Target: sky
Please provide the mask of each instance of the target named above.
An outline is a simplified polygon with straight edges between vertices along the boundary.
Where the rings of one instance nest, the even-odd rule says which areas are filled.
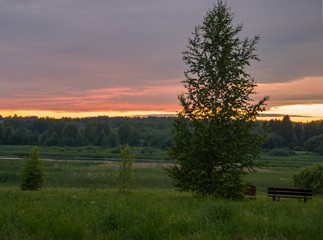
[[[78,117],[104,115],[173,114],[182,109],[176,96],[185,90],[181,82],[184,78],[185,65],[182,60],[182,53],[195,26],[201,24],[206,13],[216,1],[206,0],[67,0],[0,0],[0,115],[5,116],[17,114],[23,116],[31,115],[57,117]],[[226,0],[227,4],[235,15],[234,24],[243,24],[242,35],[252,37],[259,33],[261,39],[257,47],[257,53],[261,61],[251,63],[249,70],[258,85],[256,90],[258,94],[252,97],[256,100],[269,95],[266,111],[262,117],[268,118],[278,118],[288,113],[293,121],[306,121],[323,118],[323,31],[322,0]]]

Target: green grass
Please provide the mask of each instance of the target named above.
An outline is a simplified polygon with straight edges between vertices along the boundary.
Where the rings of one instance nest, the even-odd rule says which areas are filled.
[[[61,160],[57,161],[43,161],[47,170],[47,174],[45,182],[46,187],[98,188],[116,188],[116,183],[114,179],[117,165],[115,161],[96,161],[92,160],[72,161],[66,161]],[[262,161],[270,160],[270,166],[260,171],[253,173],[247,175],[246,180],[256,186],[258,192],[265,192],[268,187],[289,187],[291,183],[292,175],[302,167],[313,164],[315,162],[322,162],[323,157],[312,154],[300,154],[295,156],[285,157],[274,157],[262,156]],[[169,189],[173,188],[171,180],[166,174],[160,165],[163,162],[160,162],[153,167],[145,168],[142,167],[134,169],[134,177],[135,179],[133,187],[136,189],[141,188],[165,188]],[[20,171],[23,162],[21,160],[9,159],[0,159],[0,186],[18,186],[20,177]]]
[[[292,175],[299,169],[291,168],[273,168],[271,167],[257,172],[251,173],[246,176],[246,181],[250,182],[251,184],[256,186],[258,192],[266,192],[268,187],[291,187],[292,182]]]
[[[200,198],[191,194],[175,192],[170,180],[161,167],[161,162],[149,167],[134,167],[134,183],[132,192],[127,194],[119,194],[114,178],[117,168],[116,162],[87,160],[77,161],[43,161],[48,173],[45,182],[45,188],[39,191],[23,191],[19,190],[20,170],[24,161],[17,159],[0,159],[0,239],[182,239],[315,239],[323,239],[321,228],[323,220],[323,200],[321,196],[316,196],[304,203],[295,199],[282,199],[278,202],[274,202],[266,196],[266,189],[270,186],[282,187],[289,186],[292,174],[301,167],[322,161],[322,157],[311,154],[300,154],[295,156],[285,157],[270,157],[271,165],[261,171],[249,174],[246,179],[257,186],[257,199],[237,202],[206,197]],[[29,152],[30,148],[25,147],[21,150]],[[262,156],[262,160],[268,160],[268,156]],[[69,154],[76,149],[68,149]]]
[[[62,187],[85,188],[116,188],[115,176],[117,169],[117,165],[115,162],[97,161],[42,161],[46,169],[45,187]],[[133,188],[172,188],[171,180],[159,164],[157,164],[153,167],[146,168],[144,167],[138,167],[134,168],[134,181]],[[23,165],[23,160],[11,159],[0,159],[0,186],[16,186],[18,187],[20,179],[20,170]]]
[[[92,161],[44,161],[43,163],[47,170],[45,182],[45,187],[61,187],[84,188],[116,188],[117,186],[115,180],[114,180],[117,169],[116,163],[112,162]],[[267,187],[273,186],[280,187],[286,187],[290,186],[292,176],[299,168],[274,167],[270,167],[257,172],[248,174],[245,180],[257,186],[257,191],[264,192],[266,191]],[[164,188],[169,189],[173,188],[172,181],[166,174],[161,165],[158,164],[153,167],[138,167],[134,168],[134,181],[133,188],[137,189],[146,188]],[[23,164],[23,160],[0,159],[0,186],[18,186],[20,179],[20,170]]]
[[[260,160],[263,161],[268,161],[270,166],[273,167],[280,167],[297,168],[301,168],[306,166],[311,165],[317,162],[323,162],[323,156],[321,155],[316,154],[307,152],[300,152],[294,155],[283,157],[285,156],[271,156],[264,154],[261,156]]]
[[[186,193],[178,193],[171,190],[136,190],[128,194],[121,194],[116,190],[56,188],[45,188],[40,191],[29,191],[23,192],[16,188],[0,188],[0,239],[141,239],[261,239],[323,239],[321,227],[323,212],[323,199],[315,198],[305,204],[294,199],[286,199],[279,202],[273,202],[265,196],[258,196],[257,201],[249,200],[236,202],[210,198],[198,198]]]

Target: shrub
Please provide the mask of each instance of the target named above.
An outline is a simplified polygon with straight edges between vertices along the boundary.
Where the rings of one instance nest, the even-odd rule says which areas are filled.
[[[269,149],[280,148],[286,146],[286,140],[282,137],[274,133],[270,133],[267,138],[263,146],[265,149]]]
[[[317,163],[315,164],[302,169],[295,174],[293,176],[293,184],[295,187],[312,189],[314,194],[323,194],[323,164],[321,163]]]
[[[317,152],[321,155],[323,155],[323,139],[320,143],[319,147],[317,148]]]
[[[37,190],[41,188],[43,186],[45,177],[45,169],[42,164],[42,162],[39,158],[38,148],[33,148],[30,153],[30,157],[25,157],[25,161],[24,166],[21,173],[22,175],[21,179],[20,186],[22,190]]]
[[[316,152],[320,152],[320,150],[319,150],[321,142],[323,142],[323,134],[320,135],[311,137],[311,138],[306,141],[304,145],[304,149],[307,151]]]
[[[268,155],[273,156],[288,156],[296,154],[291,150],[287,148],[276,148],[268,152]]]

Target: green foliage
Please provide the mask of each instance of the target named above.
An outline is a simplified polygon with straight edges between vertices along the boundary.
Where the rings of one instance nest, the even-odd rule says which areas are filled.
[[[76,147],[87,146],[99,146],[105,149],[108,149],[120,146],[121,137],[125,143],[132,147],[136,146],[141,147],[153,147],[165,150],[172,145],[172,140],[170,134],[173,117],[157,117],[137,118],[115,117],[111,118],[107,117],[83,118],[72,119],[68,118],[58,119],[30,117],[5,117],[0,123],[0,144],[10,145],[55,146],[72,146]],[[289,121],[284,121],[289,124],[283,124],[283,120],[276,120],[260,121],[259,124],[265,129],[269,129],[269,135],[263,147],[267,149],[280,148],[290,148],[304,150],[304,143],[313,137],[323,134],[323,120],[300,123],[292,122],[293,128],[291,130]],[[128,130],[119,135],[119,128],[126,124],[130,126]],[[283,136],[287,133],[294,136],[292,143],[286,140]],[[310,147],[311,151],[320,153],[319,144],[314,148]],[[284,131],[285,127],[290,130]],[[284,119],[288,119],[286,115]]]
[[[319,152],[320,152],[320,145],[323,141],[323,134],[320,135],[316,136],[314,136],[312,137],[305,142],[304,147],[306,151]]]
[[[281,122],[281,136],[285,138],[289,146],[293,147],[293,142],[295,135],[294,136],[294,131],[292,123],[289,116],[287,115],[285,116],[284,116]]]
[[[129,146],[152,147],[157,147],[161,149],[165,149],[171,145],[170,136],[166,133],[170,131],[172,119],[171,117],[155,117],[139,118],[116,117],[112,118],[106,117],[84,118],[71,119],[69,118],[56,119],[31,117],[7,117],[0,121],[0,144],[13,145],[28,145],[51,146],[67,146],[72,147],[92,145],[93,146],[100,146],[104,148],[116,147],[121,144],[129,143]]]
[[[119,169],[116,176],[116,180],[118,184],[119,190],[123,193],[130,189],[133,182],[133,160],[135,155],[131,152],[128,143],[122,152],[121,151],[120,157],[122,161],[119,165]]]
[[[38,190],[43,186],[45,177],[45,169],[42,164],[42,162],[39,158],[38,148],[33,148],[30,153],[30,157],[26,157],[25,160],[24,166],[21,172],[21,181],[20,186],[22,190]]]
[[[4,128],[1,122],[0,125],[0,146],[2,143],[3,145],[5,141],[4,140]],[[3,121],[2,119],[1,121]]]
[[[323,194],[323,164],[321,163],[317,163],[315,164],[302,169],[295,174],[293,176],[293,183],[295,187],[303,188],[312,189],[314,194]]]
[[[320,155],[323,155],[323,141],[321,141],[319,147],[318,146],[317,150]]]
[[[266,149],[283,148],[285,145],[286,147],[286,140],[282,137],[274,133],[270,133],[267,138],[264,144],[263,145],[264,148]]]
[[[250,64],[250,60],[259,60],[254,53],[256,44],[259,39],[259,35],[252,39],[239,40],[239,36],[242,29],[242,25],[232,26],[233,15],[228,7],[220,0],[207,14],[202,24],[196,27],[185,52],[183,52],[183,59],[188,68],[185,72],[186,78],[183,82],[188,92],[179,96],[179,100],[183,108],[174,122],[173,145],[170,149],[169,154],[175,165],[168,169],[168,173],[174,180],[176,188],[182,191],[190,191],[205,195],[213,195],[226,198],[241,198],[244,187],[241,180],[248,170],[253,170],[261,165],[255,160],[259,155],[261,149],[259,145],[264,140],[264,136],[254,131],[256,126],[255,119],[259,112],[264,110],[263,106],[267,98],[263,99],[256,104],[252,104],[252,100],[249,95],[254,93],[256,85],[253,78],[244,69]]]
[[[295,152],[287,148],[277,148],[270,150],[268,153],[269,156],[287,156],[294,155],[295,153]]]

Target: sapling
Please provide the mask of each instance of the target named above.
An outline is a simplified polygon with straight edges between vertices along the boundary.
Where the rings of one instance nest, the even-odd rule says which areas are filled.
[[[131,186],[133,182],[133,166],[134,158],[135,154],[132,153],[128,145],[129,144],[127,144],[122,152],[121,151],[120,157],[122,161],[119,165],[119,169],[117,173],[115,178],[119,188],[120,192],[124,193],[131,188]]]
[[[33,148],[30,153],[30,157],[25,157],[25,162],[21,172],[21,179],[20,186],[22,190],[38,190],[43,186],[45,177],[45,169],[43,165],[42,166],[42,162],[39,158],[39,153],[37,148]]]

